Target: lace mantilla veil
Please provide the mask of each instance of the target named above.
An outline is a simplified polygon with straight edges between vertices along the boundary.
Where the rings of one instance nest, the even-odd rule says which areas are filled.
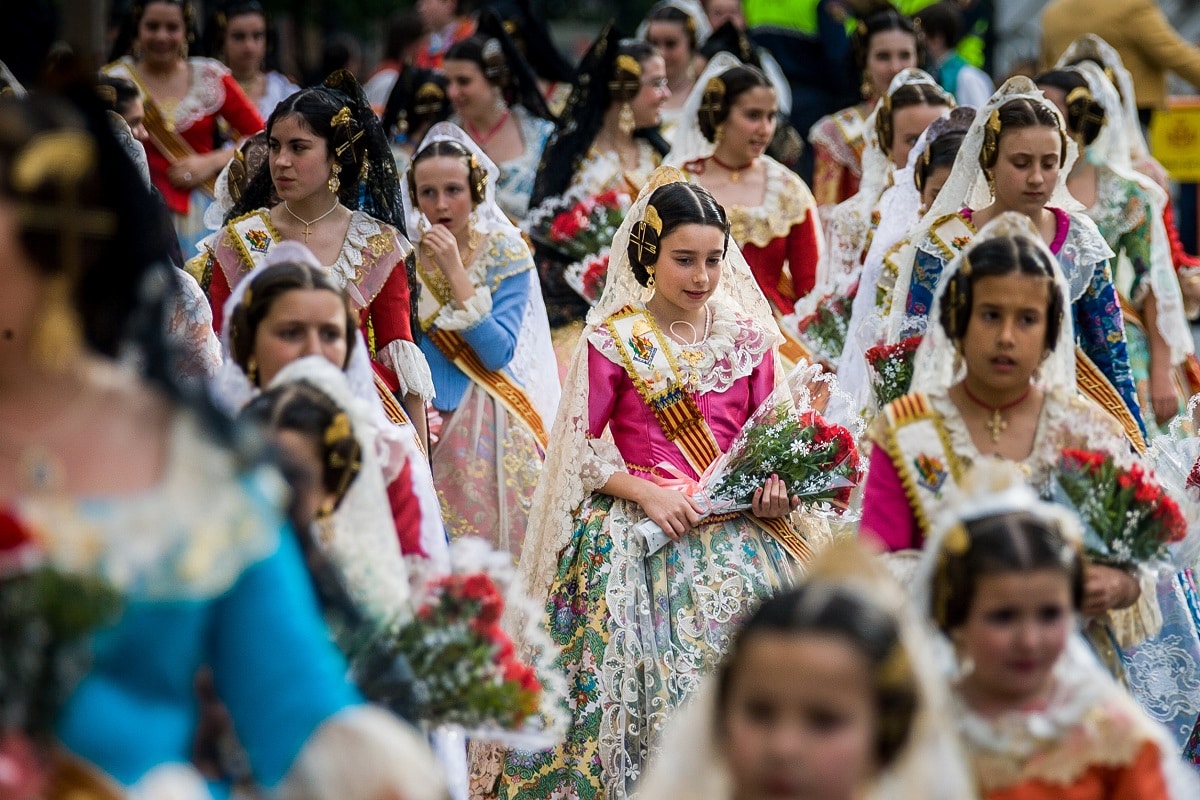
[[[1029,218],[1017,212],[1005,212],[983,227],[964,251],[954,258],[941,275],[924,337],[915,355],[912,388],[930,394],[942,394],[965,376],[965,366],[955,346],[939,323],[944,291],[951,277],[957,274],[978,246],[992,239],[1006,237],[1025,239],[1044,253],[1052,267],[1056,288],[1062,299],[1063,314],[1058,338],[1050,355],[1042,363],[1033,380],[1045,390],[1061,390],[1073,395],[1075,388],[1075,348],[1074,327],[1070,310],[1069,286],[1056,259]]]
[[[810,295],[814,303],[819,298],[830,293],[841,295],[857,277],[862,250],[870,230],[871,217],[881,196],[893,177],[893,164],[878,142],[876,131],[876,120],[883,103],[875,105],[865,124],[865,144],[862,156],[862,176],[858,192],[835,207],[826,221],[828,244],[818,265],[816,288]],[[919,69],[908,68],[897,74],[890,83],[887,93],[889,99],[902,87],[909,85],[928,85],[945,94],[935,80],[927,73]],[[797,310],[797,315],[802,316],[815,310],[815,306]],[[945,109],[947,114],[954,104],[953,98],[946,94],[950,108]]]
[[[950,175],[936,199],[909,234],[906,247],[897,260],[900,265],[886,326],[886,340],[890,343],[904,339],[910,327],[906,311],[907,289],[911,282],[917,248],[922,246],[937,221],[966,207],[976,210],[989,206],[993,199],[991,190],[979,162],[986,126],[993,111],[1013,100],[1025,99],[1042,105],[1053,113],[1065,135],[1065,126],[1058,110],[1028,78],[1018,75],[1006,81],[979,110],[962,143]],[[1068,136],[1066,161],[1060,166],[1057,182],[1047,205],[1078,213],[1083,206],[1068,193],[1066,180],[1077,157],[1077,146]],[[1091,280],[1091,275],[1068,275],[1072,299],[1082,294]],[[1072,215],[1072,223],[1090,224],[1078,215]],[[1099,232],[1091,225],[1091,233],[1099,239]]]
[[[972,749],[1002,758],[1027,760],[1048,742],[1067,736],[1071,727],[1089,724],[1086,717],[1102,704],[1117,702],[1126,716],[1137,721],[1130,729],[1143,732],[1157,747],[1168,799],[1181,800],[1198,796],[1200,782],[1178,755],[1177,747],[1166,730],[1146,716],[1124,689],[1117,685],[1079,632],[1072,632],[1054,670],[1055,698],[1045,711],[1011,712],[994,719],[976,714],[961,700],[955,701],[954,716],[962,741]],[[950,504],[934,523],[933,531],[920,556],[910,587],[912,607],[926,627],[927,652],[937,669],[936,680],[949,687],[959,680],[961,670],[953,643],[935,624],[931,616],[941,553],[951,532],[960,531],[963,522],[1014,512],[1028,512],[1061,532],[1067,549],[1080,551],[1084,535],[1077,516],[1067,508],[1040,500],[1017,465],[1001,460],[986,460],[974,466],[956,501]]]
[[[546,424],[554,418],[560,399],[560,389],[555,357],[546,320],[546,310],[536,269],[530,269],[526,276],[531,285],[518,339],[517,349],[507,368],[529,393],[531,400]],[[484,200],[474,208],[474,229],[486,237],[499,232],[519,241],[522,235],[520,229],[511,222],[496,201],[496,188],[500,174],[499,168],[461,128],[449,122],[440,122],[431,128],[415,152],[419,152],[438,141],[456,142],[472,154],[487,174]],[[405,177],[400,183],[408,230],[413,238],[413,244],[419,255],[423,234],[431,225],[413,198],[409,180]]]
[[[1150,158],[1150,151],[1140,124],[1136,104],[1136,98],[1131,74],[1125,67],[1119,53],[1100,37],[1093,34],[1085,34],[1071,43],[1055,65],[1055,69],[1064,69],[1080,59],[1091,59],[1097,61],[1105,68],[1111,68],[1120,94],[1122,113],[1121,125],[1125,134],[1126,141],[1130,148],[1130,158],[1135,161]],[[1116,114],[1115,110],[1110,112],[1106,105],[1106,113]]]
[[[644,217],[649,198],[658,187],[669,183],[686,182],[686,176],[676,168],[663,166],[652,174],[614,237],[605,291],[597,304],[587,315],[585,328],[574,353],[566,379],[541,478],[532,501],[532,507],[519,569],[519,583],[528,595],[541,603],[548,595],[562,549],[568,544],[573,530],[572,514],[589,493],[584,484],[580,466],[589,452],[589,416],[588,339],[591,333],[616,311],[628,305],[644,307],[640,299],[643,287],[636,281],[627,256],[631,228]],[[777,340],[781,338],[772,311],[739,249],[730,241],[717,290],[709,302],[724,304],[753,320]],[[516,636],[528,624],[538,620],[508,620],[508,630]],[[784,375],[776,355],[776,381]]]
[[[908,740],[894,762],[879,775],[863,796],[865,800],[890,800],[894,798],[921,798],[925,800],[971,800],[977,797],[967,761],[957,743],[946,682],[938,664],[933,659],[930,635],[918,612],[902,589],[879,562],[863,553],[855,557],[843,553],[848,546],[840,543],[837,554],[819,556],[804,580],[813,589],[820,587],[851,592],[897,621],[902,644],[916,678],[921,703]],[[716,681],[709,677],[689,704],[676,713],[663,737],[664,747],[638,788],[639,796],[652,800],[686,797],[698,800],[727,800],[734,795],[733,779],[727,767],[723,743],[719,741]]]
[[[1182,294],[1174,267],[1168,234],[1163,217],[1168,199],[1166,192],[1151,178],[1134,169],[1131,160],[1132,151],[1121,98],[1116,88],[1102,69],[1090,60],[1067,69],[1083,76],[1093,97],[1105,110],[1105,123],[1095,141],[1087,148],[1085,156],[1090,162],[1109,169],[1122,179],[1140,186],[1150,198],[1150,263],[1148,269],[1149,284],[1155,298],[1157,310],[1157,327],[1170,348],[1172,364],[1181,364],[1194,350],[1193,337],[1185,314]]]

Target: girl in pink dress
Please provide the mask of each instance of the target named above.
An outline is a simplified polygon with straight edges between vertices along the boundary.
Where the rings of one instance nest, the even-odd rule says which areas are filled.
[[[675,168],[656,171],[614,240],[608,285],[599,304],[591,313],[569,373],[543,475],[534,498],[520,569],[531,595],[547,600],[542,624],[561,651],[558,661],[568,675],[567,709],[572,721],[565,743],[547,753],[508,755],[501,778],[501,797],[624,798],[657,746],[658,732],[670,711],[689,698],[721,657],[736,626],[764,598],[790,585],[807,550],[791,523],[797,502],[776,477],[755,493],[752,512],[700,519],[690,497],[663,485],[683,475],[694,481],[777,384],[779,334],[769,307],[737,248],[729,246],[725,213],[706,190],[691,183]],[[651,555],[634,525],[649,517],[675,540]],[[768,529],[781,526],[792,533],[790,550]]]

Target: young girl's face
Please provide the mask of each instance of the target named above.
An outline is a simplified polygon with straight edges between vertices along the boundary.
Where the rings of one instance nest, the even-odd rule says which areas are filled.
[[[1052,670],[1062,654],[1073,624],[1070,579],[1065,572],[1052,568],[1024,572],[1014,571],[980,576],[967,620],[951,633],[961,659],[969,658],[975,666],[963,680],[960,688],[973,706],[994,711],[1027,707],[1046,697],[1052,687]]]
[[[717,289],[726,246],[725,231],[716,226],[689,223],[678,226],[659,241],[659,257],[654,267],[655,291],[653,302],[674,317],[690,318],[693,313],[701,310]]]
[[[979,277],[973,282],[971,314],[961,346],[968,373],[976,387],[994,390],[1004,396],[1027,387],[1045,353],[1050,289],[1046,278],[1014,273],[1008,275]]]
[[[1045,126],[1036,126],[1002,131],[997,147],[997,158],[993,173],[993,187],[996,204],[1003,210],[1020,212],[1036,220],[1053,193],[1061,166],[1062,138],[1058,129]]]
[[[874,34],[869,40],[866,64],[866,78],[870,82],[875,97],[881,97],[887,93],[892,79],[904,69],[917,66],[917,43],[914,35],[904,30],[888,30]]]
[[[952,169],[950,165],[934,167],[927,176],[921,193],[922,203],[922,213],[930,208],[948,179]]]
[[[782,799],[793,800],[849,800],[857,795],[875,772],[875,747],[878,728],[870,666],[866,656],[843,637],[834,635],[781,633],[754,635],[743,644],[726,698],[721,734],[738,800]]]
[[[921,135],[933,121],[943,116],[948,109],[944,106],[923,104],[908,106],[894,110],[892,114],[893,137],[890,146],[890,158],[898,170],[906,166],[910,153]]]
[[[441,224],[457,235],[467,227],[473,206],[469,184],[470,168],[464,156],[438,155],[424,158],[413,166],[417,194],[416,201],[421,211],[433,225]]]

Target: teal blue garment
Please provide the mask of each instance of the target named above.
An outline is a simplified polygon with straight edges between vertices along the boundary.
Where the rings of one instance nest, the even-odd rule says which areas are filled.
[[[193,681],[198,668],[207,664],[212,668],[218,693],[228,709],[257,781],[268,788],[279,782],[314,729],[336,712],[363,701],[346,679],[346,666],[324,627],[295,536],[285,528],[276,551],[248,567],[228,590],[215,598],[131,603],[116,625],[96,636],[94,665],[66,704],[57,731],[64,746],[128,786],[160,764],[189,762],[198,713]]]
[[[529,273],[534,267],[528,248],[516,234],[494,234],[487,242],[488,250],[478,256],[486,263],[484,282],[492,297],[492,311],[471,327],[458,331],[486,368],[493,371],[502,371],[514,357],[532,286]],[[425,336],[419,345],[429,364],[436,394],[433,404],[440,411],[448,412],[456,410],[472,381]]]
[[[969,64],[957,53],[952,53],[937,67],[934,77],[946,92],[952,95],[956,95],[959,74],[963,68]]]

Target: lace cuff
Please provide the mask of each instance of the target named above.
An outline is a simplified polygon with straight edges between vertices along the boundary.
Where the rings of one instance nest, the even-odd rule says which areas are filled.
[[[326,720],[311,735],[274,795],[299,800],[368,800],[380,797],[402,797],[408,800],[439,800],[446,795],[446,788],[428,744],[412,730],[384,711],[365,705],[347,709]]]
[[[443,306],[434,322],[435,326],[443,330],[452,331],[460,331],[472,328],[480,323],[484,317],[491,313],[493,306],[492,296],[486,287],[479,287],[473,296],[465,302],[465,308],[459,309],[451,302]]]
[[[581,471],[581,480],[583,488],[589,494],[598,491],[616,473],[625,471],[624,461],[614,443],[605,439],[588,438],[587,442],[588,450],[584,453]]]
[[[429,366],[424,355],[415,343],[404,340],[396,340],[389,343],[378,352],[379,360],[396,374],[399,384],[399,393],[401,397],[408,394],[414,394],[427,401],[435,396],[434,386]]]

